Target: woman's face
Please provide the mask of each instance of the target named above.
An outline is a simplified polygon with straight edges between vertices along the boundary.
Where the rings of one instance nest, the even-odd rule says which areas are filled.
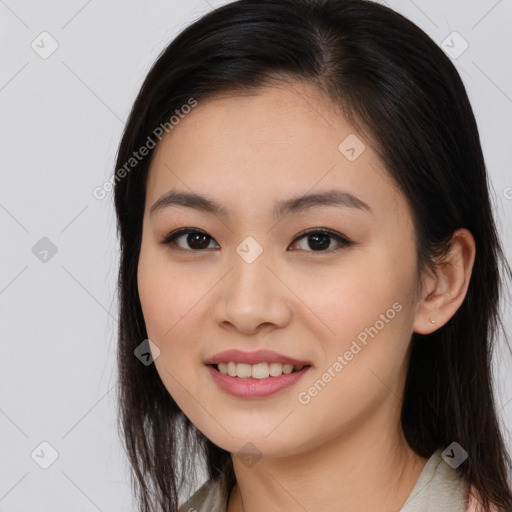
[[[138,272],[138,286],[148,337],[160,351],[154,362],[164,385],[185,414],[208,438],[225,450],[273,457],[300,453],[334,439],[349,439],[357,432],[370,442],[398,429],[409,342],[416,318],[416,254],[410,210],[369,145],[312,85],[283,83],[283,87],[263,88],[258,95],[221,97],[197,105],[157,146],[148,176],[142,240]],[[170,192],[201,196],[222,208],[214,211],[201,201],[167,201],[150,211],[157,201]],[[172,232],[182,228],[189,229],[166,244],[161,242]],[[230,349],[241,353],[215,356]],[[207,363],[213,361],[226,363],[215,367]]]

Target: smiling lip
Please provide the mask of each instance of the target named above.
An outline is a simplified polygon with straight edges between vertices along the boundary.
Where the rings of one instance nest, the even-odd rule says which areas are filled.
[[[311,366],[306,366],[302,369],[288,374],[283,374],[277,377],[270,377],[262,379],[233,377],[223,374],[212,365],[208,365],[207,368],[213,380],[221,389],[230,394],[242,398],[264,398],[274,394],[283,389],[290,386],[299,380],[305,373],[311,369]]]
[[[252,352],[247,352],[234,349],[218,353],[211,357],[205,361],[205,365],[212,365],[220,363],[226,363],[230,362],[250,364],[252,365],[265,362],[269,363],[276,362],[284,364],[291,364],[294,366],[311,366],[311,362],[295,359],[275,352],[270,350],[260,350]]]
[[[218,353],[206,360],[205,363],[213,380],[221,389],[230,394],[242,398],[264,398],[274,394],[281,390],[290,386],[296,382],[306,373],[311,369],[312,365],[309,361],[300,360],[286,356],[270,350],[261,350],[249,352],[233,349]],[[260,363],[274,363],[289,364],[298,367],[303,366],[303,368],[288,374],[282,374],[276,377],[270,376],[268,378],[258,379],[250,377],[246,378],[234,377],[222,374],[214,365],[221,363],[230,363],[228,362],[243,363],[253,365]]]

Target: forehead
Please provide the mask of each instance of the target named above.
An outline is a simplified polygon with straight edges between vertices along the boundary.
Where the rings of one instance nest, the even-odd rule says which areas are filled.
[[[222,95],[201,102],[164,137],[155,150],[147,181],[146,209],[150,208],[161,195],[174,188],[221,199],[229,211],[257,209],[259,205],[267,209],[269,205],[285,198],[327,189],[341,188],[357,196],[377,210],[404,209],[404,200],[371,146],[371,141],[358,134],[334,105],[312,85],[300,83],[266,87],[256,93]]]

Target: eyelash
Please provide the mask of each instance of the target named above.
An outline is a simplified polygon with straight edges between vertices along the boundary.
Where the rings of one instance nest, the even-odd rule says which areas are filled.
[[[342,235],[334,231],[323,228],[314,228],[301,233],[296,237],[292,243],[294,243],[303,238],[313,234],[318,234],[327,235],[336,240],[341,245],[337,248],[317,251],[309,250],[304,252],[319,253],[332,253],[344,248],[348,247],[355,244]],[[198,234],[205,235],[211,240],[215,240],[203,231],[191,228],[181,228],[170,233],[162,240],[159,242],[165,245],[171,245],[172,242],[179,237],[186,234]],[[206,251],[207,249],[198,250],[192,249],[185,249],[181,247],[173,247],[174,250],[180,250],[192,253],[197,253]]]

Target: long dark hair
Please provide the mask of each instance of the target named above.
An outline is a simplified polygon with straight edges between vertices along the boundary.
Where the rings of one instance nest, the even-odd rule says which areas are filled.
[[[231,454],[212,443],[185,417],[164,386],[154,365],[143,365],[133,352],[147,337],[137,287],[137,268],[140,249],[147,174],[153,152],[133,165],[132,155],[160,134],[174,114],[193,99],[198,102],[221,93],[253,91],[269,83],[301,80],[315,85],[337,105],[358,132],[367,138],[410,205],[415,226],[418,272],[432,271],[435,257],[443,254],[455,229],[468,228],[476,241],[476,257],[466,298],[449,322],[429,335],[414,334],[401,418],[403,430],[412,449],[425,458],[457,441],[470,455],[458,469],[479,493],[486,510],[492,502],[505,511],[512,511],[512,493],[507,479],[510,460],[501,433],[492,385],[491,357],[499,326],[504,333],[500,312],[503,279],[512,277],[511,269],[504,256],[492,212],[485,165],[475,118],[463,82],[449,58],[419,27],[389,8],[366,0],[239,0],[210,12],[180,33],[159,56],[146,78],[135,101],[119,147],[115,179],[115,202],[121,251],[118,288],[120,308],[118,356],[119,374],[119,425],[133,471],[132,480],[141,512],[177,510],[179,493],[193,471],[196,455],[201,458],[211,479],[225,474],[232,484],[234,477]]]

